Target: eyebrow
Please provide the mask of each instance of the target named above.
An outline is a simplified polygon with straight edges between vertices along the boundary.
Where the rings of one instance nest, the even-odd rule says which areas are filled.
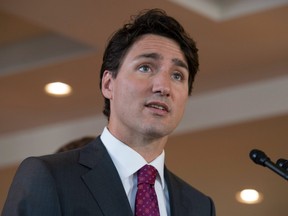
[[[144,58],[150,58],[154,60],[159,60],[164,58],[159,54],[157,53],[145,53],[143,54],[142,54],[136,57],[135,59]],[[177,58],[173,58],[172,61],[172,62],[174,65],[182,67],[188,70],[188,68],[187,64],[183,61]]]
[[[188,67],[186,63],[181,60],[177,58],[173,58],[172,61],[175,65],[182,67],[188,70]]]
[[[146,53],[136,56],[135,60],[136,59],[143,58],[150,58],[156,60],[158,60],[163,58],[160,54],[156,53]]]

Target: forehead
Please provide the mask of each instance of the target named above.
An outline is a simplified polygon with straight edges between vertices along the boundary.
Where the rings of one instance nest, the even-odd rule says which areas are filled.
[[[182,61],[186,62],[184,54],[180,47],[178,43],[172,39],[166,37],[153,34],[146,34],[139,37],[130,48],[126,54],[126,57],[130,57],[143,54],[144,53],[158,53],[167,58],[177,58]]]

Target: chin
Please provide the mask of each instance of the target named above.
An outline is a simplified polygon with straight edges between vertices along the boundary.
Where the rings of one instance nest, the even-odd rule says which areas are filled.
[[[160,138],[170,135],[174,130],[166,128],[150,127],[145,129],[145,134],[152,138]]]

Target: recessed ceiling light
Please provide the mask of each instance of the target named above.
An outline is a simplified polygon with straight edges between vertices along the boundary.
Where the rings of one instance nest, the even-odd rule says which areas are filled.
[[[263,199],[263,195],[257,191],[253,189],[244,189],[236,194],[236,198],[239,202],[247,204],[253,204],[260,203]]]
[[[67,84],[60,82],[52,82],[54,83],[49,83],[45,85],[45,91],[49,94],[53,95],[54,96],[66,96],[70,94],[71,94],[72,90],[72,88]]]

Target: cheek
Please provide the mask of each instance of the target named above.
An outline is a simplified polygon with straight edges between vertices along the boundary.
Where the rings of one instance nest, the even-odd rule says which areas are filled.
[[[128,107],[138,98],[139,98],[140,93],[139,88],[139,84],[138,84],[134,81],[126,79],[125,80],[121,80],[121,82],[118,82],[117,85],[114,90],[114,99],[119,102],[117,103],[122,103],[126,106]]]
[[[188,95],[181,95],[177,98],[179,98],[178,103],[177,103],[179,111],[179,115],[180,115],[182,116],[185,110],[188,99]]]
[[[140,96],[145,94],[145,93],[149,87],[148,88],[148,83],[144,81],[146,80],[135,79],[127,79],[121,83],[122,87],[123,94],[128,96],[128,95],[136,99]]]

